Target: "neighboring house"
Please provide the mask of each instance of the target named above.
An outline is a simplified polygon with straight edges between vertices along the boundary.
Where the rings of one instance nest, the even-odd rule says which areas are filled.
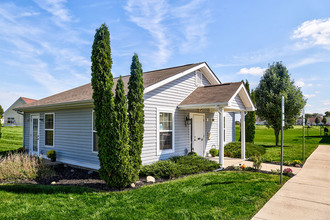
[[[314,126],[318,124],[315,123],[316,117],[311,117],[307,119],[307,125]],[[318,117],[320,121],[321,124],[322,121],[322,117]]]
[[[265,120],[260,119],[257,115],[256,118],[256,123],[254,124],[259,125],[267,125],[267,121]]]
[[[303,119],[302,118],[298,118],[295,123],[295,125],[303,125]]]
[[[23,126],[23,115],[18,113],[14,109],[26,104],[29,104],[35,101],[37,101],[36,100],[23,97],[19,97],[4,113],[4,121],[3,125],[6,126]]]
[[[205,157],[211,148],[220,148],[220,163],[224,166],[224,145],[235,140],[235,113],[240,113],[242,117],[242,128],[245,124],[244,116],[247,111],[254,111],[255,108],[242,82],[230,83],[221,83],[207,64],[204,62],[147,72],[143,73],[144,85],[144,108],[145,116],[143,149],[141,155],[143,164],[149,164],[156,161],[166,159],[175,155],[183,155],[193,151]],[[92,92],[91,83],[48,97],[18,108],[24,115],[24,137],[23,144],[31,154],[44,155],[50,150],[56,150],[58,161],[89,168],[99,169],[97,137],[93,122],[94,118]],[[129,76],[123,76],[126,93]],[[245,158],[245,142],[242,141],[242,157]],[[245,136],[245,129],[242,129],[242,137]],[[114,78],[115,87],[118,78]]]
[[[330,125],[330,117],[326,117],[327,120],[326,125]]]

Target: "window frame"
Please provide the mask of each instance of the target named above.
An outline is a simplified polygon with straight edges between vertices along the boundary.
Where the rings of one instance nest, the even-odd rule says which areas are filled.
[[[92,153],[96,153],[97,155],[98,151],[99,150],[95,151],[94,150],[94,133],[98,134],[97,133],[96,129],[95,131],[94,128],[94,114],[95,110],[93,108],[92,113]]]
[[[175,151],[175,109],[165,108],[155,108],[157,109],[156,111],[157,115],[156,118],[157,118],[156,123],[156,127],[157,145],[157,155],[174,153]],[[167,149],[161,150],[160,147],[160,130],[159,126],[160,122],[160,113],[171,113],[172,115],[172,149]]]
[[[55,113],[53,112],[49,112],[51,113],[44,113],[44,128],[45,140],[44,144],[45,142],[45,147],[50,147],[54,148],[55,146]],[[46,145],[46,131],[53,131],[53,145]],[[53,115],[53,128],[51,129],[46,129],[46,115]]]
[[[7,124],[15,124],[15,118],[13,117],[7,117]],[[9,120],[10,120],[10,121],[9,122]]]

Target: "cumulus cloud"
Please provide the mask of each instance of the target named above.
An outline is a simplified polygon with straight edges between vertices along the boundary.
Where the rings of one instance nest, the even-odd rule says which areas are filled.
[[[292,38],[300,40],[301,41],[297,43],[297,47],[300,49],[316,46],[321,46],[327,48],[325,49],[330,49],[330,18],[326,18],[328,19],[317,19],[303,22],[294,32]]]
[[[305,83],[305,80],[303,79],[297,79],[299,80],[295,81],[296,86],[301,87],[311,87],[314,85],[311,83]]]
[[[254,67],[250,67],[252,68],[241,68],[239,72],[237,73],[241,74],[248,75],[258,76],[262,76],[264,73],[266,69],[267,68]]]
[[[315,97],[315,94],[304,94],[304,97],[308,98]]]

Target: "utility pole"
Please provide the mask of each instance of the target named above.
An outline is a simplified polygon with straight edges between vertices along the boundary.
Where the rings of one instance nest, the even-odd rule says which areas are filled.
[[[303,135],[302,150],[302,161],[306,160],[305,159],[305,109],[303,109],[303,117],[302,115],[303,123]]]
[[[284,136],[283,131],[285,121],[284,118],[285,120],[284,109],[284,96],[282,96],[282,114],[281,123],[282,121],[281,126],[281,157],[280,174],[280,183],[282,186],[283,182],[283,134]]]

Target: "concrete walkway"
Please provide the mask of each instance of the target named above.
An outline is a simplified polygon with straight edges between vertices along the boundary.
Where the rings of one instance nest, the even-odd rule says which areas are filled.
[[[251,161],[247,161],[243,159],[237,158],[231,158],[225,157],[225,162],[224,164],[225,168],[229,166],[234,166],[245,165],[248,167],[253,167],[253,162]],[[262,170],[267,171],[278,170],[280,169],[280,165],[273,164],[267,163],[262,163],[261,171]],[[298,172],[302,169],[300,167],[284,166],[283,167],[283,171],[286,168],[291,168],[294,174],[300,173]],[[219,162],[219,157],[208,157],[208,159],[218,162]]]
[[[254,220],[267,219],[300,219],[298,220],[307,219],[330,219],[330,145],[320,145],[307,160],[300,172],[286,183],[264,206],[253,218]]]

